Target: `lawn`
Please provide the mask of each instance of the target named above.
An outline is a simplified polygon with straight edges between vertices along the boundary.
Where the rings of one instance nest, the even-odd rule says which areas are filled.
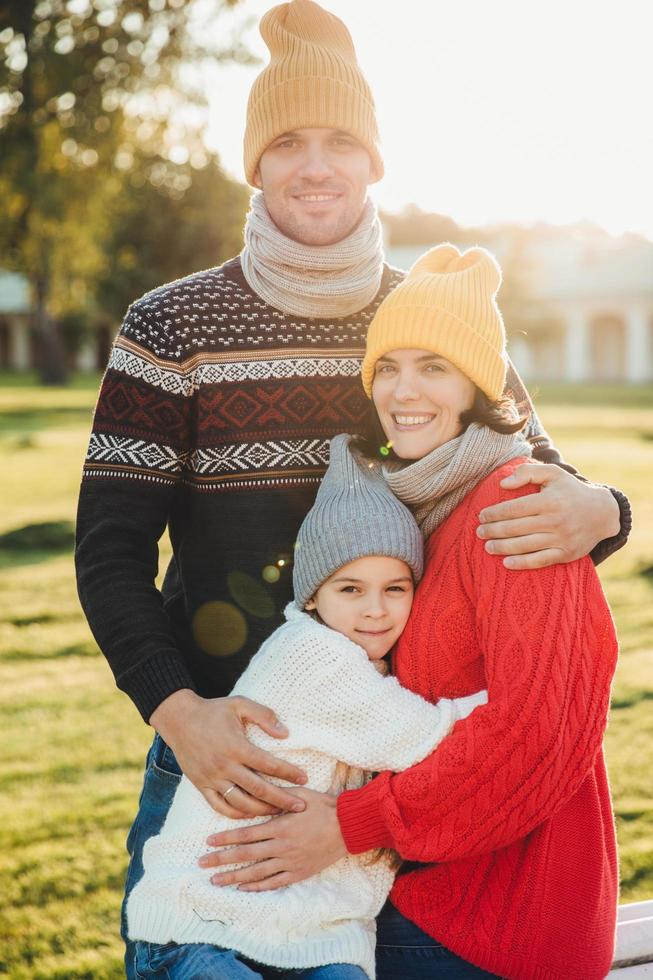
[[[0,927],[0,973],[17,980],[41,978],[117,978],[122,975],[118,914],[125,863],[124,839],[136,803],[144,757],[151,736],[126,697],[117,691],[78,608],[72,572],[71,533],[77,490],[98,379],[78,380],[68,389],[41,389],[4,375],[0,381],[0,546],[6,533],[37,523],[50,523],[49,538],[21,536],[0,550],[0,735],[5,761],[0,778],[0,890],[4,905]],[[653,897],[653,712],[653,498],[653,388],[536,388],[537,409],[562,452],[588,476],[623,488],[633,503],[636,524],[629,546],[599,568],[620,632],[621,652],[607,746],[621,850],[622,901]]]

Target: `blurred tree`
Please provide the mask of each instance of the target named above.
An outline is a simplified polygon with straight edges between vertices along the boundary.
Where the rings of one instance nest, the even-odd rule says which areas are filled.
[[[134,299],[156,286],[202,269],[211,267],[239,252],[243,243],[243,219],[249,203],[249,192],[246,187],[229,180],[223,174],[216,159],[211,159],[206,166],[192,175],[179,166],[175,177],[187,179],[189,187],[183,192],[172,192],[165,186],[156,186],[150,181],[125,181],[121,193],[114,201],[111,230],[106,245],[107,260],[98,279],[97,300],[99,308],[115,322]]]
[[[52,383],[63,381],[65,363],[53,316],[90,306],[95,280],[104,273],[106,243],[112,235],[111,213],[128,186],[153,186],[172,201],[187,192],[210,159],[201,139],[206,117],[206,102],[200,87],[203,61],[253,60],[238,38],[238,27],[230,33],[216,27],[216,20],[239,0],[74,0],[5,0],[0,7],[0,140],[3,148],[0,191],[5,213],[0,229],[2,263],[26,275],[32,283],[42,358],[42,380]]]

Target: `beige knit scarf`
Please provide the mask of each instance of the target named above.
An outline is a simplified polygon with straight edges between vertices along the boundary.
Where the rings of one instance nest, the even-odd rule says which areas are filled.
[[[484,425],[472,422],[462,435],[449,441],[419,460],[406,464],[400,462],[385,464],[383,470],[387,482],[394,494],[412,510],[425,539],[446,519],[469,492],[495,469],[512,459],[521,456],[531,457],[532,449],[522,433],[500,434]]]
[[[259,192],[253,196],[245,227],[245,246],[240,255],[243,273],[250,288],[268,304],[286,313],[307,317],[342,317],[360,311],[372,301],[379,290],[383,268],[382,230],[375,206],[368,198],[359,224],[346,238],[332,245],[310,246],[296,242],[282,233],[269,215],[263,194]]]

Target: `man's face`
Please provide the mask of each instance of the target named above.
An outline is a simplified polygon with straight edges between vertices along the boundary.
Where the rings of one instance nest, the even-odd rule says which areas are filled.
[[[267,147],[260,159],[254,182],[263,192],[267,208],[275,224],[289,238],[307,245],[328,245],[342,240],[354,229],[362,214],[368,185],[373,179],[371,159],[366,149],[352,136],[340,130],[321,128],[305,128],[283,134]]]

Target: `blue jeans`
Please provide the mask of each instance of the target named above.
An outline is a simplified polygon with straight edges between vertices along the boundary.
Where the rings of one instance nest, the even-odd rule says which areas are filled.
[[[220,978],[227,980],[263,978],[267,980],[282,980],[287,977],[300,977],[304,980],[366,980],[366,973],[356,965],[340,964],[294,970],[278,970],[253,964],[231,951],[205,944],[177,945],[173,943],[163,945],[129,941],[127,934],[126,908],[128,896],[143,874],[142,854],[145,842],[161,831],[181,776],[181,771],[172,751],[157,733],[148,753],[138,811],[127,838],[127,850],[130,856],[121,915],[121,934],[125,944],[125,973],[127,980],[148,980],[152,978],[182,980]]]
[[[137,980],[292,980],[297,977],[306,980],[367,980],[367,975],[360,967],[347,964],[334,964],[318,967],[295,969],[281,969],[259,965],[233,951],[206,944],[191,944],[177,945],[173,943],[161,945],[138,941],[135,945],[135,966]]]
[[[138,811],[127,838],[127,850],[130,856],[121,915],[121,934],[125,944],[125,974],[128,980],[137,980],[138,974],[135,969],[136,944],[127,939],[126,905],[128,896],[143,874],[142,854],[145,842],[160,832],[171,804],[176,789],[181,777],[181,771],[172,751],[157,733],[148,754],[146,762],[144,782],[139,801]]]
[[[498,980],[495,975],[485,971],[463,960],[448,950],[400,913],[391,903],[387,902],[377,918],[377,945],[376,956],[377,980],[454,980]]]
[[[405,918],[388,901],[377,919],[377,980],[489,980],[495,976],[460,959]],[[161,830],[181,776],[181,771],[171,750],[157,734],[147,756],[144,782],[137,815],[127,838],[127,848],[130,858],[126,881],[121,921],[121,932],[125,945],[125,972],[127,980],[142,980],[143,976],[157,975],[139,973],[136,969],[137,946],[142,961],[145,949],[149,951],[157,948],[153,944],[133,943],[127,939],[126,904],[131,890],[143,875],[142,854],[145,842]],[[324,980],[354,980],[365,975],[356,966],[334,965],[318,969],[350,971],[336,974],[295,971],[305,978]],[[233,977],[257,977],[241,962],[237,962],[234,968],[245,972],[219,974],[229,980]],[[193,973],[179,973],[179,980],[189,980]],[[197,951],[216,948],[192,944]],[[279,973],[269,972],[262,976],[279,978]],[[165,969],[158,975],[162,979],[167,977]]]

